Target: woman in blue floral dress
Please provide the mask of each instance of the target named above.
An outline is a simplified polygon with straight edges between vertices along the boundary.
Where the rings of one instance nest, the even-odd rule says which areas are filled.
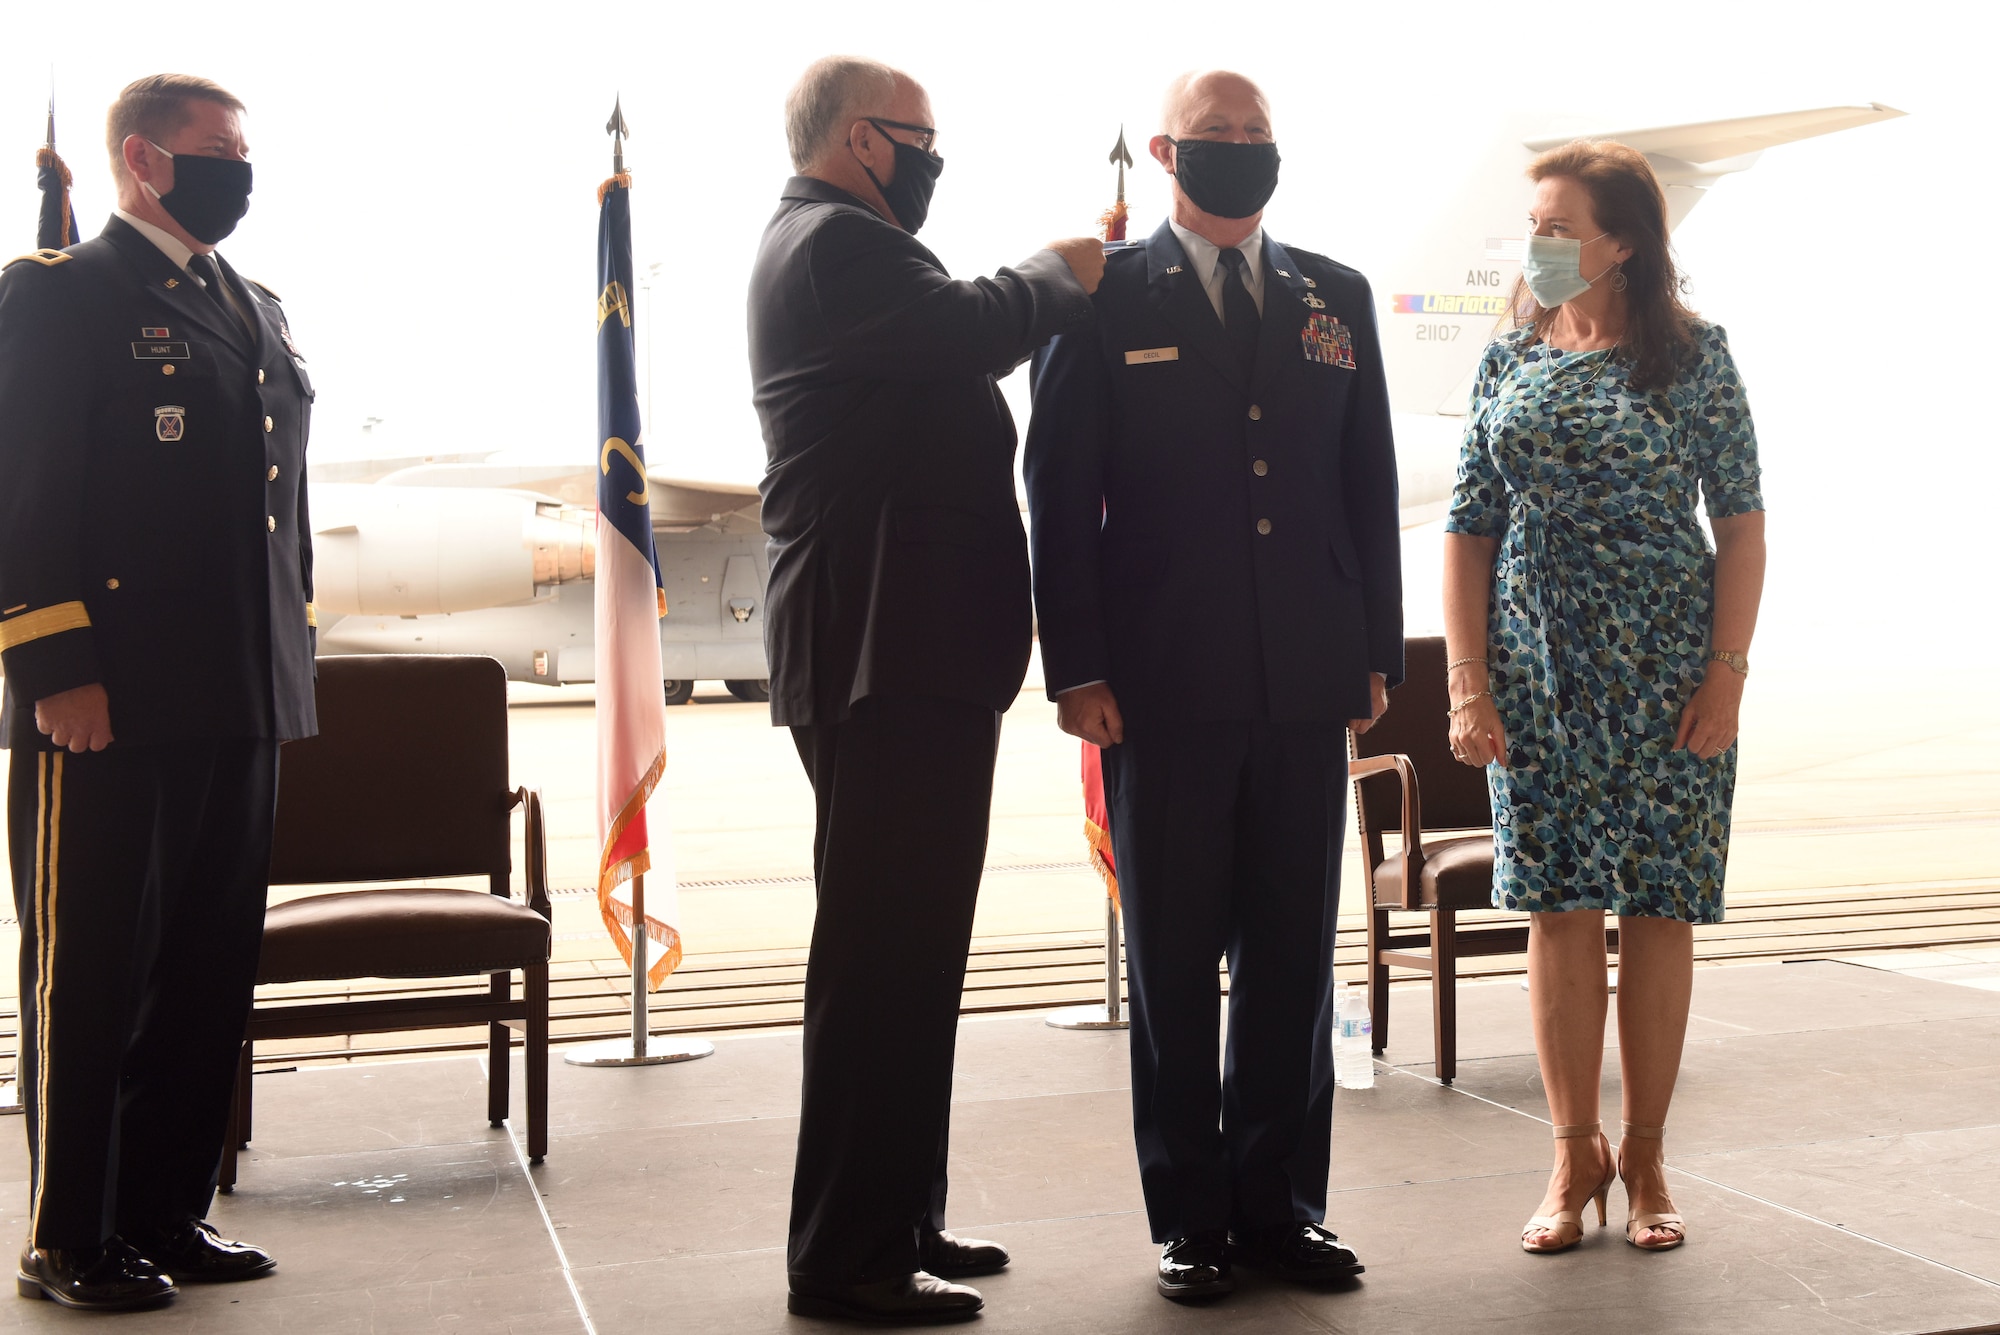
[[[1566,1251],[1583,1239],[1582,1209],[1622,1177],[1630,1209],[1626,1239],[1647,1251],[1679,1246],[1687,1233],[1666,1189],[1662,1138],[1684,1038],[1692,980],[1692,924],[1719,921],[1736,763],[1737,720],[1762,583],[1765,550],[1757,452],[1749,408],[1722,330],[1697,318],[1680,301],[1663,194],[1644,156],[1619,144],[1579,141],[1545,154],[1532,165],[1531,229],[1516,305],[1523,322],[1489,346],[1478,372],[1447,526],[1445,595],[1453,752],[1464,762],[1488,767],[1495,816],[1495,907],[1530,911],[1529,987],[1537,1050],[1556,1134],[1556,1169],[1521,1244],[1529,1252]],[[1624,1130],[1615,1156],[1597,1113],[1607,1002],[1603,914],[1620,919],[1618,1014]],[[1697,506],[1705,506],[1716,546],[1703,534]]]

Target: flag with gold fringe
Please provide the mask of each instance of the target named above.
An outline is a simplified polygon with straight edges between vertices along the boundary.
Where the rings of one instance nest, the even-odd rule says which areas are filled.
[[[76,243],[76,236],[70,196],[72,174],[55,149],[53,94],[49,103],[46,142],[36,153],[38,184],[41,195],[36,244],[39,249],[60,250]]]
[[[1102,751],[1088,741],[1082,743],[1082,775],[1085,817],[1085,832],[1090,864],[1102,877],[1114,908],[1119,904],[1119,889],[1110,833],[1110,823],[1102,775]]]
[[[645,808],[664,770],[665,712],[659,621],[667,612],[653,535],[636,381],[629,177],[620,160],[613,176],[599,188],[597,336],[599,472],[594,605],[598,794],[601,855],[597,889],[600,914],[623,959],[632,964],[634,935],[642,931],[651,943],[647,985],[657,989],[683,957],[672,874],[647,883],[641,912],[634,914],[633,880],[654,867]]]

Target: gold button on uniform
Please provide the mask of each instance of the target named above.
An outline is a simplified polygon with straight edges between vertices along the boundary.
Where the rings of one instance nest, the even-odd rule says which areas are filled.
[[[1267,475],[1268,471],[1268,465],[1266,461],[1261,459],[1256,459],[1252,465],[1253,473],[1260,477]]]
[[[1248,414],[1249,418],[1254,421],[1261,420],[1262,415],[1260,406],[1254,404],[1249,407]]]
[[[263,369],[259,369],[257,373],[257,383],[262,386],[266,380],[266,374]]]
[[[105,586],[108,590],[117,590],[120,586],[120,581],[114,577],[107,579]]]
[[[162,374],[170,376],[176,373],[176,367],[170,363],[162,364]]]
[[[267,433],[271,432],[274,427],[274,423],[273,418],[267,415],[264,419],[264,428]]]
[[[1260,535],[1269,535],[1272,531],[1272,524],[1270,520],[1266,519],[1259,519],[1256,526],[1257,530]]]
[[[279,470],[277,466],[273,465],[268,468],[267,475],[267,481],[275,481],[279,475]]]
[[[274,516],[267,516],[267,531],[274,532],[277,526],[276,521]],[[1268,531],[1268,523],[1264,526]]]

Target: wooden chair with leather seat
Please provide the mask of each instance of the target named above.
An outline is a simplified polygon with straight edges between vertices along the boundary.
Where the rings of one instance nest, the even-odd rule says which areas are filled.
[[[271,884],[310,885],[485,876],[488,890],[396,886],[324,893],[273,905],[267,913],[257,982],[263,984],[360,979],[488,977],[484,994],[399,992],[322,1002],[261,1001],[249,1019],[220,1181],[225,1190],[235,1183],[237,1151],[249,1143],[252,1118],[251,1057],[258,1041],[488,1024],[488,1118],[498,1128],[509,1113],[511,1027],[524,1029],[528,1155],[539,1164],[547,1151],[550,918],[542,805],[537,790],[509,787],[506,676],[492,658],[449,656],[353,656],[321,659],[318,665],[319,736],[282,748]],[[511,811],[525,806],[525,903],[510,897]]]
[[[1526,922],[1485,925],[1460,931],[1456,913],[1491,908],[1494,832],[1486,771],[1458,762],[1450,753],[1445,643],[1441,636],[1406,640],[1405,679],[1392,698],[1390,709],[1369,731],[1353,739],[1357,818],[1370,896],[1367,948],[1373,1050],[1383,1052],[1388,1037],[1390,968],[1401,967],[1428,973],[1432,987],[1435,1061],[1438,1078],[1448,1085],[1456,1076],[1456,969],[1460,957],[1525,953],[1529,934]],[[1391,913],[1425,913],[1428,930],[1393,928]],[[1401,849],[1388,852],[1384,835],[1392,830],[1401,834]]]

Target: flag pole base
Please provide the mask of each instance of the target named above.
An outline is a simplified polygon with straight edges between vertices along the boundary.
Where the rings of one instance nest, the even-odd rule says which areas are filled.
[[[1108,1030],[1129,1028],[1129,1020],[1111,1014],[1103,1004],[1062,1009],[1051,1013],[1045,1019],[1046,1026],[1068,1030]]]
[[[635,1052],[635,1044],[628,1038],[578,1046],[564,1053],[566,1064],[588,1067],[626,1067],[671,1064],[711,1056],[715,1051],[713,1043],[697,1038],[666,1036],[650,1036],[643,1052]]]

